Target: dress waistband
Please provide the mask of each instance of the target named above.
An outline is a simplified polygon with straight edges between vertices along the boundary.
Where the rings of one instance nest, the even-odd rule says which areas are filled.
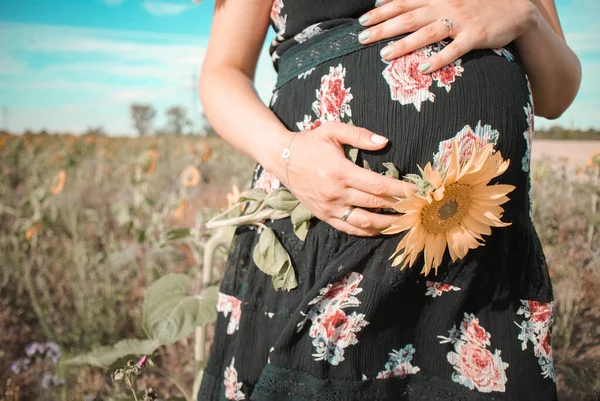
[[[362,44],[358,39],[358,34],[366,28],[359,23],[357,18],[351,21],[327,30],[320,34],[294,46],[282,54],[278,64],[278,74],[275,89],[277,89],[300,74],[326,61],[381,43],[381,41],[366,44]],[[389,41],[401,38],[408,35],[404,34],[385,40]]]

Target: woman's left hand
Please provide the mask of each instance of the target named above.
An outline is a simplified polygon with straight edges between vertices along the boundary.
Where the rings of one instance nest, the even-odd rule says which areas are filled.
[[[421,73],[429,73],[451,63],[473,49],[496,48],[503,47],[521,35],[536,19],[537,7],[529,0],[377,0],[386,3],[364,14],[359,21],[364,26],[369,33],[368,38],[364,40],[359,39],[363,45],[411,32],[408,36],[398,40],[382,49],[382,58],[390,60],[449,37],[455,39],[439,52],[430,57],[427,61],[419,66]],[[389,54],[383,55],[384,49],[390,49]],[[369,17],[364,23],[365,16]]]

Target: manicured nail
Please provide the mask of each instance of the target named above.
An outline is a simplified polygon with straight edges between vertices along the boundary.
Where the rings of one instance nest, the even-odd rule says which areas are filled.
[[[367,14],[365,14],[361,16],[358,20],[360,24],[365,24],[369,19],[369,15]]]
[[[389,140],[388,139],[382,136],[375,134],[373,134],[371,138],[372,142],[379,144],[385,143]]]
[[[390,55],[392,51],[392,48],[388,46],[386,47],[384,47],[380,52],[381,57],[386,57]]]
[[[423,73],[429,70],[431,66],[430,65],[429,63],[424,63],[420,65],[419,64],[418,70]]]
[[[359,35],[358,37],[359,41],[363,41],[369,38],[370,36],[370,31],[368,30],[363,30]]]

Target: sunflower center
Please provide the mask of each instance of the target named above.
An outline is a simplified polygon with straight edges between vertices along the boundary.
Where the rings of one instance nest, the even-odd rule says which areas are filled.
[[[467,214],[472,202],[470,195],[471,191],[471,185],[459,184],[455,183],[445,188],[444,197],[439,201],[433,200],[432,203],[424,207],[422,214],[422,223],[425,229],[431,233],[444,233],[461,222],[464,216]]]
[[[455,215],[458,210],[458,203],[454,200],[449,200],[440,206],[438,210],[438,216],[442,219],[447,219]]]

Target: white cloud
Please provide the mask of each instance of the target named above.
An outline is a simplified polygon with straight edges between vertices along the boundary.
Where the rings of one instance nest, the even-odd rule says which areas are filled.
[[[102,126],[111,134],[133,134],[129,113],[129,104],[133,102],[150,102],[159,112],[157,127],[162,124],[163,110],[170,105],[179,104],[195,111],[196,116],[201,109],[197,91],[197,80],[208,43],[208,37],[186,35],[149,33],[144,32],[0,22],[0,104],[6,104],[9,110],[9,129],[18,132],[27,129],[81,132],[90,126]],[[268,105],[276,78],[266,44],[262,50],[256,71],[255,86],[261,100]],[[77,111],[72,110],[74,105],[78,107]]]
[[[160,16],[168,16],[177,15],[182,13],[192,8],[194,4],[193,4],[191,0],[186,3],[175,3],[163,1],[152,0],[144,1],[143,6],[146,11],[153,15]]]

